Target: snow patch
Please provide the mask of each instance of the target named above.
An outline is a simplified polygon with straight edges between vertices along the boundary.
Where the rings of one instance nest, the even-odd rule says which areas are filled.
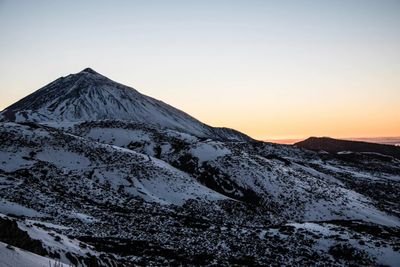
[[[69,265],[39,255],[11,246],[7,245],[6,243],[0,242],[0,266],[7,267],[13,267],[17,266],[24,267],[46,267],[53,266],[68,267]]]
[[[191,151],[192,155],[198,158],[200,164],[203,162],[207,161],[211,161],[224,156],[231,154],[231,152],[227,147],[220,143],[211,141],[212,142],[198,144],[193,148],[191,148],[190,153]]]
[[[0,213],[7,214],[12,214],[18,216],[37,217],[41,217],[45,216],[45,215],[33,209],[25,207],[21,205],[7,200],[1,199],[0,202]]]

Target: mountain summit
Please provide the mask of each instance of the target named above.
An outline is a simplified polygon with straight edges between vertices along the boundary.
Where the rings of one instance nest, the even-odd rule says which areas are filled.
[[[192,134],[202,137],[211,137],[241,140],[250,138],[231,129],[213,128],[199,121],[187,114],[163,102],[140,93],[135,89],[116,82],[98,73],[89,67],[78,73],[59,78],[47,85],[10,106],[0,113],[0,120],[19,122],[29,121],[41,123],[58,122],[73,122],[107,120],[116,120],[151,124]]]
[[[94,74],[99,74],[97,72],[90,68],[86,68],[83,70],[81,71],[84,72]]]

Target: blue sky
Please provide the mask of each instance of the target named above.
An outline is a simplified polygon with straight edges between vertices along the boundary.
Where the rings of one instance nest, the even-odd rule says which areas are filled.
[[[212,125],[233,127],[258,138],[299,138],[311,135],[326,135],[340,137],[400,135],[400,15],[400,1],[339,0],[332,1],[110,1],[38,1],[0,0],[0,110],[58,77],[90,67],[107,76],[175,106]]]

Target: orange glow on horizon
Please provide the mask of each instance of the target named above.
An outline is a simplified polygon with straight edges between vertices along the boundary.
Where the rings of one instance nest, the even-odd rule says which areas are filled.
[[[158,1],[157,6],[151,1],[126,1],[118,6],[109,1],[94,5],[88,1],[82,1],[77,12],[76,5],[68,1],[50,1],[40,4],[35,1],[0,1],[1,48],[0,53],[0,110],[56,79],[89,67],[117,82],[133,87],[142,93],[163,101],[210,125],[233,128],[260,140],[273,139],[302,139],[311,136],[327,136],[339,138],[400,136],[400,1],[323,1],[260,1]]]
[[[277,140],[294,139],[298,140],[305,139],[311,136],[327,136],[335,138],[348,139],[359,137],[371,138],[378,137],[400,137],[400,105],[397,104],[396,90],[392,97],[388,96],[383,97],[371,91],[370,96],[361,98],[350,90],[346,99],[340,99],[340,95],[333,95],[330,101],[311,102],[308,97],[292,99],[278,94],[268,98],[262,91],[259,96],[249,96],[244,93],[221,97],[216,91],[216,97],[211,99],[193,99],[197,96],[191,95],[189,90],[187,95],[183,94],[179,99],[173,94],[157,96],[150,95],[184,111],[203,122],[212,126],[234,128],[258,140]],[[24,95],[15,97],[10,103],[6,103],[4,98],[0,100],[0,107],[4,108],[19,99]],[[148,93],[138,89],[143,93]]]

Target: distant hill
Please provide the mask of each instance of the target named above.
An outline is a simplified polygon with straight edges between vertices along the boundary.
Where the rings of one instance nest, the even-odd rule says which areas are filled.
[[[400,160],[400,147],[397,146],[381,144],[358,141],[340,140],[327,137],[311,137],[303,141],[295,143],[294,145],[305,149],[312,150],[320,151],[320,150],[332,153],[335,153],[343,151],[360,152],[368,152],[377,153],[394,157]]]
[[[347,138],[342,140],[357,141],[359,141],[371,143],[385,144],[390,145],[400,146],[400,137],[370,137],[372,138],[364,137],[356,137],[352,138]],[[302,139],[267,139],[263,141],[267,142],[281,144],[293,145],[294,144],[304,140],[304,138]]]

